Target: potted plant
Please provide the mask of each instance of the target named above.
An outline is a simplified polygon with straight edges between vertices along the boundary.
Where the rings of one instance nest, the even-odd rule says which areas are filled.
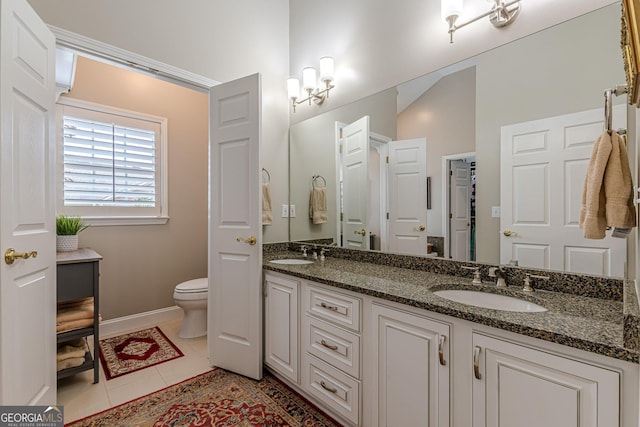
[[[58,252],[73,251],[78,249],[78,233],[89,227],[80,217],[74,216],[59,215],[56,219],[56,249]]]

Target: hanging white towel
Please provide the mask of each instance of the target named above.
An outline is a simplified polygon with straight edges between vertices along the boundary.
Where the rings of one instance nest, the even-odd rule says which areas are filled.
[[[272,209],[271,198],[270,185],[268,182],[262,184],[262,225],[272,225]]]
[[[310,194],[309,213],[311,219],[314,224],[322,224],[328,222],[328,216],[326,200],[326,188],[322,187],[321,188],[313,187]]]
[[[617,133],[604,132],[595,142],[584,183],[582,202],[583,206],[580,214],[579,225],[584,230],[584,237],[590,239],[604,239],[607,227],[630,228],[636,226],[635,206],[633,202],[633,187],[626,148],[623,141]]]

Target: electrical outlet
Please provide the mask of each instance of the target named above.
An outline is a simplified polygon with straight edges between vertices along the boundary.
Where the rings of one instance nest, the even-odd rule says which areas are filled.
[[[289,205],[289,217],[291,218],[295,218],[296,216],[295,205]]]
[[[289,205],[285,204],[282,205],[282,210],[281,217],[284,218],[288,218],[289,216]]]

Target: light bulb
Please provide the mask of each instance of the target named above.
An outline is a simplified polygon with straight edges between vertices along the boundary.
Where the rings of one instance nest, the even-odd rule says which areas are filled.
[[[314,67],[308,67],[303,69],[303,90],[308,91],[314,91],[317,87],[317,73]]]
[[[300,97],[300,86],[299,81],[296,77],[292,77],[288,79],[287,80],[287,87],[288,97],[294,100]]]
[[[320,80],[324,82],[329,83],[334,80],[334,61],[332,57],[327,56],[320,58]]]

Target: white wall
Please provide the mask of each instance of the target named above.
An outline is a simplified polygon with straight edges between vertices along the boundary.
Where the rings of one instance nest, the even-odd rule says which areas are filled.
[[[183,1],[161,0],[27,0],[46,23],[221,82],[228,81],[258,72],[262,74],[263,117],[262,121],[263,165],[271,174],[273,204],[277,206],[288,200],[288,136],[288,111],[285,82],[289,74],[289,5],[287,0],[195,0]],[[264,242],[288,241],[288,221],[274,216],[273,225],[264,228]]]
[[[521,14],[513,24],[500,30],[494,28],[486,19],[467,26],[455,33],[453,45],[449,43],[446,24],[440,19],[440,0],[415,0],[327,0],[323,1],[293,0],[290,4],[290,68],[292,75],[298,75],[305,66],[317,66],[320,56],[333,55],[336,62],[336,87],[323,107],[301,107],[290,117],[293,123],[409,80],[500,45],[604,6],[620,2],[612,0],[546,0],[524,1]],[[490,4],[483,0],[465,0],[465,17],[472,17],[474,11],[488,10]]]

